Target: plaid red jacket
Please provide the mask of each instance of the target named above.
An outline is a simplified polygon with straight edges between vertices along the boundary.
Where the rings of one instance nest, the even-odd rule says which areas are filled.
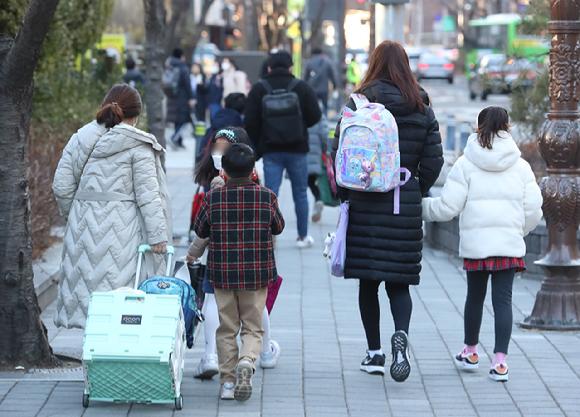
[[[209,248],[206,279],[216,288],[230,290],[255,290],[266,286],[277,279],[277,273],[274,255],[272,236],[282,233],[285,223],[277,202],[276,196],[269,190],[255,184],[248,178],[229,180],[225,186],[207,193],[203,199],[194,227],[195,233],[202,238],[209,238]]]

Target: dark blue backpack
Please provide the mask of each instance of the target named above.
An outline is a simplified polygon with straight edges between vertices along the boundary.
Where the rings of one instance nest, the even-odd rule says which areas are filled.
[[[196,303],[197,296],[195,290],[187,283],[177,278],[164,276],[149,278],[140,284],[138,289],[148,294],[177,295],[181,298],[182,308],[184,316],[185,325],[187,336],[187,344],[188,348],[192,348],[195,328],[195,319],[199,312]]]

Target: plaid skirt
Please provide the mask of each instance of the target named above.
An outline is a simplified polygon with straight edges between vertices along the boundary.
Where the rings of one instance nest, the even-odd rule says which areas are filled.
[[[467,271],[498,271],[516,268],[516,272],[524,272],[527,268],[523,258],[507,257],[490,257],[485,259],[464,259],[464,264],[463,269]]]

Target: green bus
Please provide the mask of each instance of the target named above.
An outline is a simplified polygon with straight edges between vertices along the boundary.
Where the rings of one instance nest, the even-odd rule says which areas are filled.
[[[521,23],[522,17],[518,14],[496,14],[468,22],[468,34],[465,45],[467,50],[466,63],[466,72],[474,67],[485,55],[492,54],[515,54],[526,57],[531,60],[535,60],[537,56],[548,52],[549,48],[549,43],[543,36],[520,34],[518,29]]]

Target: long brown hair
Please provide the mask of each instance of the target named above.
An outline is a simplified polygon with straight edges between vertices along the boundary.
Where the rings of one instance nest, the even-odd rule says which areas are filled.
[[[203,185],[210,184],[213,179],[219,175],[219,171],[214,166],[212,155],[213,148],[218,138],[226,138],[231,141],[231,139],[226,135],[222,135],[222,132],[227,131],[233,132],[235,139],[232,143],[242,143],[250,146],[251,144],[249,137],[245,129],[238,127],[225,127],[214,132],[210,138],[206,148],[202,152],[203,156],[200,162],[196,164],[194,180],[197,184]]]
[[[499,132],[504,131],[509,133],[510,129],[509,120],[509,114],[506,109],[498,106],[488,106],[480,111],[477,118],[477,135],[478,143],[484,148],[493,149],[493,143],[494,137],[498,135]]]
[[[408,57],[402,45],[397,42],[386,40],[376,47],[370,59],[368,70],[363,80],[359,86],[354,92],[356,94],[362,94],[363,90],[372,82],[378,80],[391,80],[401,92],[403,99],[401,103],[404,106],[412,109],[416,108],[423,113],[425,109],[425,104],[421,95],[420,86],[415,79],[410,67]]]
[[[139,92],[134,88],[127,84],[118,84],[113,86],[106,96],[96,117],[97,123],[104,124],[106,128],[112,128],[120,123],[125,119],[130,119],[140,115],[142,110],[142,104]]]

